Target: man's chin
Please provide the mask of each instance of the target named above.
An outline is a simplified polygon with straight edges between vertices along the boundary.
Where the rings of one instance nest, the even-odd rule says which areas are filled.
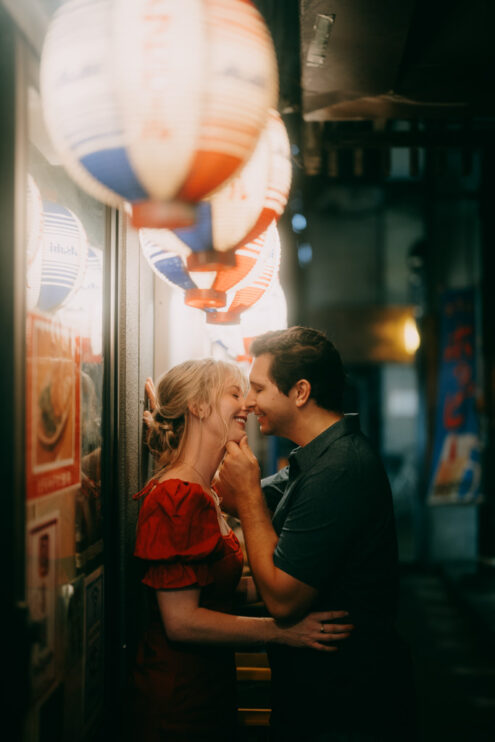
[[[259,429],[261,434],[264,435],[270,435],[272,432],[268,423],[264,422],[260,422],[259,425]]]

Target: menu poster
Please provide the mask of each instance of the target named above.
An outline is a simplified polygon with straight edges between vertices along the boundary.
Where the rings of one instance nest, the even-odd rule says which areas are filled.
[[[27,562],[28,580],[27,597],[30,619],[35,629],[35,639],[32,645],[31,662],[31,684],[34,697],[39,698],[52,686],[56,679],[56,617],[57,595],[57,576],[56,571],[59,534],[59,513],[54,513],[43,520],[30,524],[27,535]]]
[[[73,330],[46,316],[29,313],[27,320],[27,373],[26,386],[27,398],[26,441],[27,465],[26,469],[27,499],[33,499],[65,488],[80,482],[80,460],[81,436],[80,413],[81,402],[80,397],[80,340]]]
[[[476,405],[477,376],[476,359],[476,332],[473,288],[444,292],[441,315],[440,356],[432,474],[428,500],[430,504],[472,503],[480,499],[480,483],[481,473],[479,423]]]

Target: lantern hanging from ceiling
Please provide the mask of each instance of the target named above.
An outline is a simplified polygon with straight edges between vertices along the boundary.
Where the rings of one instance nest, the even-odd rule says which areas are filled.
[[[273,237],[269,231],[260,236],[254,241],[239,248],[235,252],[236,262],[234,266],[217,271],[202,272],[188,271],[186,264],[189,249],[187,245],[177,238],[177,234],[169,230],[141,229],[139,233],[142,250],[150,266],[157,275],[175,288],[185,291],[184,300],[188,306],[206,310],[216,309],[225,306],[228,296],[228,292],[251,284],[265,271],[265,263],[270,260],[273,250],[271,243]]]
[[[232,176],[251,155],[278,95],[277,66],[273,43],[263,19],[250,0],[69,0],[57,10],[47,33],[41,59],[41,92],[46,123],[54,145],[69,173],[79,185],[96,198],[114,207],[132,202],[134,223],[143,226],[139,210],[146,214],[150,201],[165,202],[175,199],[194,203],[204,198]]]
[[[273,221],[277,222],[285,210],[289,194],[291,182],[291,175],[290,144],[286,130],[278,111],[271,109],[262,137],[266,144],[268,152],[268,176],[266,180],[257,179],[257,187],[260,191],[263,187],[263,206],[250,230],[243,238],[243,242],[250,242],[266,230]]]
[[[279,219],[287,202],[291,180],[290,145],[285,127],[279,114],[275,109],[270,109],[268,121],[250,158],[237,174],[200,205],[194,225],[176,231],[177,235],[190,246],[191,252],[187,259],[187,265],[190,270],[218,270],[235,262],[234,250],[238,247],[252,241],[266,230],[272,221]]]
[[[227,292],[227,300],[224,309],[209,311],[206,316],[207,323],[218,324],[238,324],[242,313],[259,301],[271,287],[277,278],[280,264],[280,241],[276,225],[273,221],[264,234],[266,255],[256,276],[244,281]]]
[[[27,184],[27,199],[26,203],[27,207],[26,220],[27,227],[26,254],[26,301],[28,310],[34,309],[38,301],[41,283],[41,274],[43,227],[44,221],[42,197],[34,178],[28,173]]]
[[[71,211],[60,204],[43,201],[44,221],[42,248],[41,281],[37,307],[43,311],[52,311],[63,305],[82,285],[86,268],[88,252],[88,245],[85,231],[78,217]]]

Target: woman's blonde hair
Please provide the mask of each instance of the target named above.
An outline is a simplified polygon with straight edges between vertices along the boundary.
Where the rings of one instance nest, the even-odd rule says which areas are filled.
[[[172,368],[159,379],[156,390],[156,407],[152,414],[153,422],[147,431],[147,441],[149,449],[155,457],[157,468],[161,470],[172,465],[179,460],[187,436],[191,412],[189,406],[208,407],[206,418],[217,405],[228,381],[232,379],[245,394],[247,390],[247,381],[239,368],[233,364],[221,360],[205,359],[186,361]]]

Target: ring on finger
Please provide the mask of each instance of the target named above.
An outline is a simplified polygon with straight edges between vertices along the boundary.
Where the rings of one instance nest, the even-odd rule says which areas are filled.
[[[325,633],[325,626],[323,622],[321,622],[320,631],[320,633]]]

